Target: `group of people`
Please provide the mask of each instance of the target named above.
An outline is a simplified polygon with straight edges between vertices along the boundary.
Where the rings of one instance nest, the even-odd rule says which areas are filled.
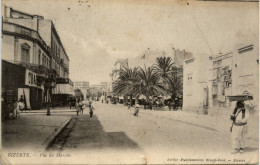
[[[20,118],[20,114],[21,110],[22,110],[26,107],[25,106],[23,95],[22,94],[18,100],[14,98],[11,100],[13,101],[7,102],[5,107],[2,107],[6,110],[5,111],[3,114],[3,118],[8,119],[15,119]]]
[[[89,113],[91,118],[93,115],[93,111],[94,109],[93,104],[90,98],[87,97],[87,100],[84,100],[80,98],[76,98],[76,111],[77,115],[81,113],[82,114],[83,114],[83,110],[87,107],[89,108]]]

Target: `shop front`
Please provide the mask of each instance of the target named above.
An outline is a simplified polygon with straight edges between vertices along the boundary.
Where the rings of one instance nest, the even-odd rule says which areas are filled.
[[[22,98],[23,98],[24,103],[25,105],[24,109],[40,109],[42,105],[43,99],[44,89],[43,85],[44,81],[39,79],[39,75],[36,73],[30,70],[25,67],[6,61],[2,60],[2,92],[3,100],[7,102],[16,101]]]

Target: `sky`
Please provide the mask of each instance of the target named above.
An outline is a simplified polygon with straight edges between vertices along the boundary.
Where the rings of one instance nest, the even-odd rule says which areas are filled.
[[[98,83],[104,81],[109,81],[109,74],[112,70],[116,59],[121,58],[130,58],[141,55],[148,47],[151,50],[160,50],[168,52],[173,48],[189,51],[195,55],[214,55],[231,51],[233,50],[235,45],[247,43],[254,43],[258,45],[259,27],[258,3],[248,2],[210,2],[179,0],[164,0],[160,1],[150,0],[112,0],[110,1],[100,0],[15,0],[5,0],[1,3],[18,10],[32,14],[41,15],[46,19],[52,20],[61,39],[67,53],[70,59],[70,77],[72,81],[88,81],[92,84]]]

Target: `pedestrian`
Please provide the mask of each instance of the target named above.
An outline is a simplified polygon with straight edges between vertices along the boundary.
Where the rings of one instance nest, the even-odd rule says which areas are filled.
[[[90,102],[89,105],[89,112],[91,118],[93,116],[93,112],[94,108],[92,102]]]
[[[129,100],[128,103],[128,111],[131,107],[131,104]]]
[[[248,110],[245,109],[245,106],[243,101],[237,101],[236,106],[232,114],[231,115],[231,119],[233,122],[230,131],[231,131],[232,147],[232,154],[239,153],[237,152],[243,153],[245,136],[247,132],[247,122],[249,118],[249,114]]]
[[[83,115],[83,104],[81,98],[77,98],[77,104],[76,102],[77,108],[76,109],[77,115],[78,115],[80,111]]]
[[[18,101],[18,102],[20,106],[20,110],[23,110],[25,107],[24,96],[22,95],[20,95],[20,97]]]
[[[135,111],[134,116],[138,116],[140,105],[139,107],[138,101],[135,105]]]

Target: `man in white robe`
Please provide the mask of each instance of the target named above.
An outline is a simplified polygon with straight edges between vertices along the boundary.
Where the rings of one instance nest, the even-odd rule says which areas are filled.
[[[231,134],[232,142],[232,150],[233,148],[232,154],[239,153],[237,152],[243,153],[244,146],[244,142],[247,131],[247,122],[249,118],[249,114],[248,110],[245,109],[244,102],[242,101],[238,101],[235,109],[232,115],[230,116],[233,116],[234,120],[232,131],[232,136]]]

